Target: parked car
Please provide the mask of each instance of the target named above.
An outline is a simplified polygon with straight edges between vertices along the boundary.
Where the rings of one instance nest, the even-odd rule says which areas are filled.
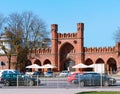
[[[56,75],[52,72],[54,71],[48,71],[46,72],[45,72],[44,76],[48,77],[52,77]]]
[[[0,70],[0,77],[3,75],[1,74],[12,73],[10,74],[15,73],[20,74],[20,71],[12,69],[3,69],[5,70]]]
[[[42,72],[40,71],[36,71],[31,75],[34,77],[39,76],[37,77],[44,76]]]
[[[62,77],[66,77],[71,74],[70,73],[68,70],[64,70],[60,72],[59,76]]]
[[[2,83],[6,86],[13,86],[17,85],[24,86],[30,86],[39,85],[40,84],[40,80],[35,78],[33,78],[30,76],[22,74],[14,73],[10,74],[12,73],[5,73],[7,74],[2,74],[1,78],[0,79],[1,83]]]
[[[105,75],[103,73],[103,75],[99,73],[83,73],[85,74],[78,76],[80,75],[76,75],[76,80],[73,82],[80,85],[81,86],[87,86],[91,85],[89,86],[94,85],[99,86],[100,85],[107,86],[112,85],[116,83],[116,80],[115,79],[110,77],[111,76]]]
[[[76,75],[82,75],[84,73],[80,72],[75,72],[73,73],[69,75],[68,74],[67,81],[73,83],[74,83],[74,82],[76,79]]]

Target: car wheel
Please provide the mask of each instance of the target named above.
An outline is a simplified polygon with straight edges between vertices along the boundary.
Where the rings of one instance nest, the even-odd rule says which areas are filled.
[[[9,81],[5,81],[4,85],[6,86],[10,86],[10,82]]]
[[[80,85],[80,87],[84,87],[85,83],[83,81],[79,83]]]
[[[75,80],[73,80],[70,82],[74,84],[75,82]]]
[[[107,81],[105,81],[103,85],[105,86],[109,86],[109,82]]]
[[[35,83],[31,80],[32,81],[29,81],[28,85],[31,86],[35,85],[33,84]]]

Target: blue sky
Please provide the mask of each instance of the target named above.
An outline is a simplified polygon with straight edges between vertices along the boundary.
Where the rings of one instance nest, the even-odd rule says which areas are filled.
[[[1,0],[0,5],[0,13],[5,14],[3,15],[7,16],[12,13],[16,12],[20,13],[26,11],[31,11],[45,21],[46,25],[47,23],[48,30],[50,30],[50,25],[56,23],[54,24],[58,24],[58,27],[59,31],[57,32],[64,33],[62,32],[69,33],[76,32],[77,28],[76,24],[80,22],[82,22],[85,24],[84,37],[84,46],[87,47],[96,47],[113,46],[115,45],[114,34],[120,25],[120,0]]]

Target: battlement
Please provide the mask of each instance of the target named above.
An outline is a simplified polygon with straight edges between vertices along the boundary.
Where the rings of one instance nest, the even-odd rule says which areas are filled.
[[[65,33],[61,34],[63,33],[58,33],[58,37],[59,39],[62,38],[77,38],[77,33]]]
[[[114,52],[115,51],[115,47],[97,47],[99,48],[95,47],[93,48],[85,48],[85,52]]]
[[[35,49],[29,50],[30,53],[41,54],[51,54],[51,48],[38,48],[40,49]]]
[[[77,28],[78,32],[79,30],[83,31],[84,29],[84,23],[77,23]]]

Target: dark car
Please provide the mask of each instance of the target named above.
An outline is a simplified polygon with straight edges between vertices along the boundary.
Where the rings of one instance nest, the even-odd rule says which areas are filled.
[[[2,69],[4,70],[0,70],[0,76],[1,78],[2,74],[11,73],[15,73],[20,74],[20,71],[12,69]]]
[[[112,85],[116,83],[116,80],[115,79],[110,77],[111,76],[101,74],[99,73],[85,73],[82,75],[76,75],[76,80],[73,82],[80,85],[81,86],[87,86],[91,85],[89,86],[94,85],[99,86],[100,85],[107,86]]]
[[[7,74],[2,74],[0,81],[1,79],[1,83],[2,83],[6,86],[13,86],[17,85],[20,86],[18,85],[23,86],[32,86],[39,85],[40,84],[40,80],[35,78],[33,78],[30,76],[22,74],[18,74],[14,73],[10,74],[11,73],[5,73]]]
[[[48,71],[43,75],[46,77],[51,77],[55,76],[53,72],[54,71]]]
[[[33,77],[37,77],[38,76],[39,77],[44,76],[42,72],[40,71],[36,71],[33,73]]]

